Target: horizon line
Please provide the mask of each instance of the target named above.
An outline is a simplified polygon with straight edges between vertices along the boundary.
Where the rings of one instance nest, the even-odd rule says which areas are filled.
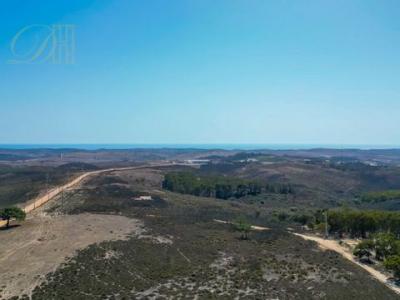
[[[339,144],[331,143],[327,144],[319,143],[0,143],[0,150],[16,150],[63,149],[94,150],[119,150],[142,149],[186,149],[209,150],[245,150],[249,151],[254,150],[312,150],[316,149],[337,150],[396,150],[400,149],[400,145],[392,144]]]

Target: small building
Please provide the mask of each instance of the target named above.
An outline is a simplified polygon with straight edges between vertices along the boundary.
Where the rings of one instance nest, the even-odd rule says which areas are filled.
[[[147,201],[152,200],[152,196],[138,196],[140,197],[135,197],[134,200],[145,201]]]
[[[201,165],[210,163],[210,160],[208,159],[187,159],[189,160],[185,160],[184,163],[195,165]]]

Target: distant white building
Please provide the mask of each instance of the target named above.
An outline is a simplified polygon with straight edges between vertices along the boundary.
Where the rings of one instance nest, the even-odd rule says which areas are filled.
[[[145,201],[152,200],[152,197],[150,196],[138,196],[140,197],[135,197],[134,200]]]
[[[207,164],[211,161],[207,159],[188,159],[190,160],[185,160],[185,163],[192,164]]]
[[[259,160],[255,158],[248,158],[246,159],[240,160],[238,161],[242,163],[247,162],[256,162]]]

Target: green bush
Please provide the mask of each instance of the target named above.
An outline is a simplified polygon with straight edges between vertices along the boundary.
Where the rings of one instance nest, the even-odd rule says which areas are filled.
[[[374,242],[371,240],[363,240],[365,241],[360,242],[355,248],[353,252],[354,255],[361,259],[365,257],[369,260],[372,255],[372,251],[374,250]]]
[[[386,269],[392,271],[396,279],[400,279],[400,255],[394,255],[389,257],[384,261],[384,265]]]
[[[248,233],[249,233],[251,229],[251,225],[245,218],[241,217],[237,219],[233,222],[233,223],[235,230],[239,231],[241,234],[241,239],[248,239]]]

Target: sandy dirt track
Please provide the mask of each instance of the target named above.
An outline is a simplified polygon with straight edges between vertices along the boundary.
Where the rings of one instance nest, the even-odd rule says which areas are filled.
[[[252,225],[249,227],[253,230],[260,231],[270,230],[269,228],[260,226]],[[225,224],[233,224],[233,222],[226,221],[222,220],[214,219],[214,222]]]
[[[400,294],[400,288],[390,283],[388,276],[367,265],[361,263],[357,261],[349,250],[339,244],[337,241],[333,240],[325,239],[315,236],[299,234],[300,233],[293,233],[293,234],[302,238],[306,240],[310,240],[318,243],[319,247],[324,250],[331,250],[336,252],[340,254],[345,258],[355,264],[359,266],[371,274],[374,278],[383,283],[398,294]]]
[[[131,170],[147,168],[155,167],[159,167],[173,165],[170,163],[161,163],[157,164],[153,164],[138,166],[130,167],[114,168],[98,170],[94,171],[90,171],[80,175],[69,182],[61,186],[56,187],[52,189],[48,192],[34,199],[29,201],[23,208],[26,213],[29,213],[34,210],[46,203],[55,197],[61,194],[62,192],[79,184],[85,179],[89,177],[94,176],[105,173],[117,171]],[[5,226],[6,224],[6,220],[0,220],[0,227]]]

